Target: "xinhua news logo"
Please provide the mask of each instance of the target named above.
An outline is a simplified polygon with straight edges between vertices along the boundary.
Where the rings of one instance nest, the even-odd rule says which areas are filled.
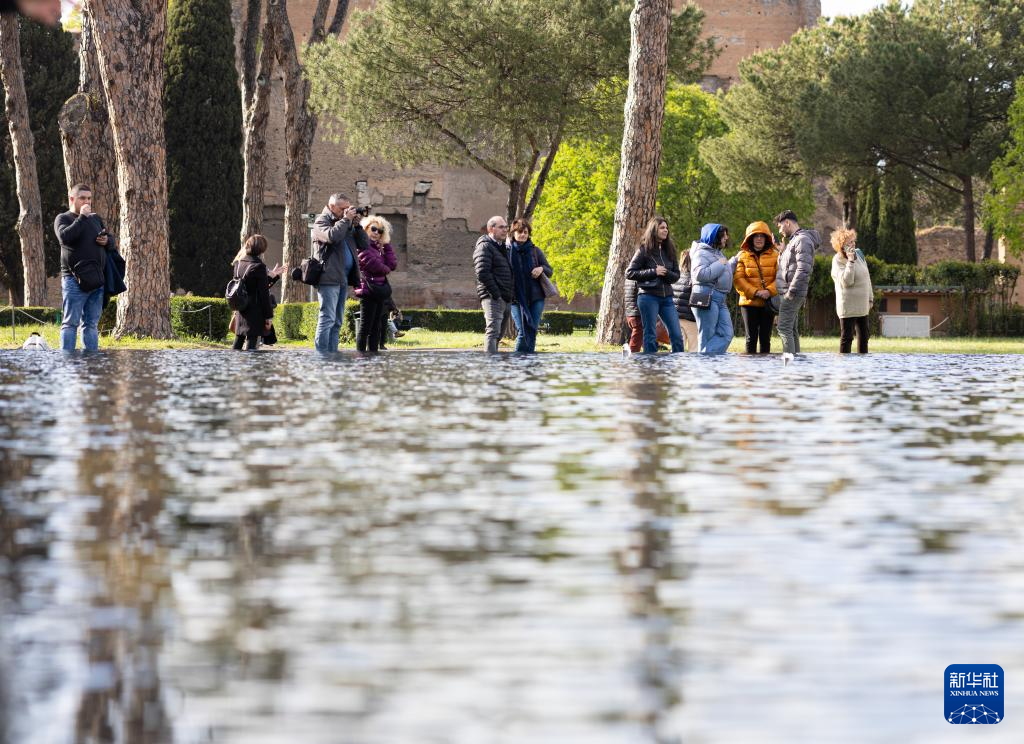
[[[994,664],[954,664],[947,667],[944,674],[945,696],[945,719],[952,724],[998,724],[1003,720],[1005,703],[1005,680],[1002,668]]]

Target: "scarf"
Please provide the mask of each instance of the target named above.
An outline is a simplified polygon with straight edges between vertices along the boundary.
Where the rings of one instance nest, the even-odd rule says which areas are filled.
[[[531,331],[536,331],[537,323],[530,313],[529,290],[530,282],[534,281],[532,271],[534,267],[533,258],[532,242],[521,243],[511,240],[508,248],[514,283],[514,301],[519,305],[524,325]]]

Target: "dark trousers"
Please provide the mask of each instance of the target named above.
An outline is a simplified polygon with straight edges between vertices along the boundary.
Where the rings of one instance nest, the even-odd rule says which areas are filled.
[[[745,327],[745,349],[748,354],[758,353],[758,343],[760,346],[760,353],[765,354],[770,353],[770,343],[774,320],[774,313],[767,307],[757,307],[745,305],[740,307],[742,319]]]
[[[841,333],[840,338],[840,353],[851,353],[852,343],[854,332],[856,330],[858,345],[858,353],[863,354],[868,353],[868,341],[869,337],[868,316],[855,317],[840,318]]]
[[[256,350],[258,346],[260,337],[260,334],[240,335],[236,334],[235,340],[233,346],[233,350],[242,350],[244,343],[246,350]]]
[[[383,299],[364,298],[360,299],[360,319],[359,332],[357,338],[357,351],[378,351],[382,340],[382,325],[381,320],[383,316],[385,304]]]

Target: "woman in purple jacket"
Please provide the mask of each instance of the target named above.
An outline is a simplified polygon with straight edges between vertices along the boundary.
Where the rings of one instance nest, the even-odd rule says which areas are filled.
[[[371,215],[361,220],[362,227],[366,230],[369,240],[365,249],[360,251],[358,255],[361,283],[354,293],[360,300],[360,316],[359,331],[357,335],[357,350],[377,352],[382,344],[382,320],[386,303],[391,296],[392,290],[387,278],[389,273],[397,267],[397,259],[390,243],[391,227],[387,221],[378,215]]]

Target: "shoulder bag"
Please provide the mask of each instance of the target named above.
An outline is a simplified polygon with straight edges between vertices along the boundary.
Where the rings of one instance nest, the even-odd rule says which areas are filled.
[[[765,302],[765,306],[773,313],[777,314],[779,311],[779,304],[778,295],[770,296]],[[758,272],[762,289],[767,290],[766,282],[765,282],[762,269],[757,256],[755,254],[755,262]]]
[[[555,282],[552,280],[542,271],[538,281],[542,290],[545,299],[560,296],[560,292]],[[534,259],[537,266],[542,266],[540,261],[538,249],[534,245]]]

